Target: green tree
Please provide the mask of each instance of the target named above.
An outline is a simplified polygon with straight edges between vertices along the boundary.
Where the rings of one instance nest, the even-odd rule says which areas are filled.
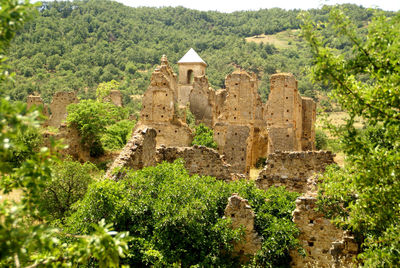
[[[118,107],[111,103],[107,102],[102,102],[91,100],[83,100],[76,104],[70,104],[67,108],[68,113],[67,120],[68,125],[77,129],[80,134],[82,144],[86,146],[86,148],[90,150],[90,155],[94,157],[102,155],[104,150],[103,149],[101,141],[101,137],[106,131],[108,126],[114,124],[119,121],[126,118],[127,116],[126,110],[121,107]]]
[[[92,176],[98,171],[95,165],[89,162],[82,164],[70,159],[66,159],[60,163],[56,163],[51,167],[52,177],[51,181],[47,181],[45,185],[45,189],[41,196],[41,204],[44,209],[48,211],[52,219],[62,219],[70,213],[72,204],[73,204],[82,198],[86,192],[89,184],[93,181]]]
[[[213,130],[207,127],[202,123],[195,127],[195,134],[194,138],[192,142],[192,145],[200,145],[215,149],[217,149],[217,145],[213,138]]]
[[[77,211],[68,218],[72,231],[83,235],[92,230],[91,224],[104,217],[107,222],[114,222],[117,230],[129,231],[134,238],[130,246],[128,263],[132,266],[171,266],[178,264],[183,267],[194,265],[201,267],[237,267],[237,261],[231,255],[233,241],[238,240],[241,236],[241,230],[232,231],[228,219],[223,218],[227,202],[232,193],[237,193],[248,200],[256,214],[255,229],[264,238],[262,248],[254,260],[255,267],[270,267],[289,264],[289,249],[298,249],[298,230],[293,222],[291,213],[295,208],[295,200],[299,194],[286,191],[282,188],[272,188],[267,191],[259,190],[253,181],[243,180],[229,183],[209,177],[191,176],[186,171],[182,160],[178,160],[173,163],[164,163],[137,171],[128,171],[123,180],[117,181],[105,180],[92,183],[84,199],[76,204]]]
[[[313,22],[308,15],[304,17],[303,35],[310,44],[315,62],[312,71],[314,80],[331,84],[334,97],[350,117],[343,128],[332,128],[340,139],[347,161],[344,169],[332,168],[324,175],[319,197],[321,208],[339,224],[357,234],[361,241],[363,252],[359,255],[365,266],[378,267],[391,267],[400,265],[399,245],[400,241],[399,229],[400,223],[400,137],[400,61],[398,56],[400,52],[400,12],[390,17],[376,13],[367,28],[367,36],[360,36],[355,24],[346,16],[344,11],[338,8],[332,8],[329,22]],[[352,44],[354,48],[348,53],[340,53],[336,48],[332,48],[321,32],[328,31]],[[355,117],[360,117],[364,123],[365,131],[358,131],[353,125]]]

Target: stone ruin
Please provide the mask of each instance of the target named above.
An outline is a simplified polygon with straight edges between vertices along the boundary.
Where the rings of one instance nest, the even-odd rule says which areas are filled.
[[[141,115],[138,127],[145,125],[156,129],[157,133],[157,145],[184,147],[190,145],[193,135],[185,122],[184,110],[188,107],[195,117],[197,123],[203,123],[214,130],[214,139],[218,145],[218,152],[225,157],[236,173],[247,174],[252,166],[260,159],[277,150],[301,151],[308,150],[314,150],[315,131],[314,126],[316,115],[316,103],[311,99],[301,97],[298,91],[297,82],[293,75],[284,73],[271,75],[271,91],[267,103],[263,104],[258,91],[258,80],[255,74],[239,69],[228,75],[225,80],[226,88],[215,91],[210,87],[205,73],[207,65],[194,50],[190,49],[178,62],[179,80],[172,70],[165,55],[161,58],[161,63],[152,74],[150,85],[143,98]]]
[[[79,102],[75,92],[58,92],[53,95],[52,103],[51,101],[50,108],[51,114],[47,122],[48,126],[54,127],[56,128],[60,127],[61,123],[64,122],[67,116],[67,106],[70,104]]]
[[[275,153],[269,154],[267,160],[263,169],[256,180],[257,187],[265,190],[272,186],[285,186],[287,190],[302,193],[309,193],[315,191],[315,179],[314,175],[317,173],[323,173],[328,165],[334,164],[334,155],[329,151],[317,151],[295,152],[286,152],[276,151]]]
[[[185,146],[190,146],[193,138],[192,132],[185,122],[179,117],[178,96],[178,87],[176,75],[169,65],[167,58],[164,55],[161,60],[161,65],[156,68],[151,77],[150,85],[149,86],[143,97],[142,104],[142,110],[136,128],[141,128],[145,126],[156,129],[157,134],[157,145],[174,146],[182,147]]]
[[[242,240],[234,244],[233,253],[238,256],[241,263],[245,263],[249,261],[251,257],[255,255],[257,251],[261,249],[262,242],[262,238],[255,230],[254,224],[255,218],[255,214],[246,199],[241,198],[238,194],[234,193],[228,200],[228,203],[226,207],[224,212],[225,216],[231,219],[231,225],[233,229],[243,228],[244,232],[244,236]]]
[[[58,130],[54,131],[45,130],[43,134],[46,146],[50,146],[51,139],[60,140],[68,146],[59,153],[65,155],[70,155],[75,159],[81,161],[86,161],[90,159],[89,153],[83,148],[80,142],[80,136],[77,130],[66,126],[65,121],[67,117],[67,106],[73,103],[78,103],[79,101],[75,92],[56,92],[53,96],[51,104],[49,106],[44,103],[40,95],[29,95],[27,98],[27,107],[28,109],[35,105],[43,107],[43,115],[47,117],[47,119],[43,124],[44,127],[50,126]],[[119,90],[111,90],[110,94],[105,100],[110,102],[117,106],[122,106],[122,95]]]
[[[317,201],[316,197],[308,196],[301,196],[296,201],[296,208],[293,214],[293,220],[299,228],[301,232],[299,238],[301,245],[306,252],[306,257],[301,256],[296,250],[291,252],[292,261],[290,267],[324,267],[328,268],[333,267],[355,267],[354,259],[358,252],[358,245],[352,236],[347,232],[339,229],[332,224],[330,220],[326,219],[322,213],[315,210]]]
[[[260,173],[256,181],[258,188],[265,190],[273,186],[285,186],[287,190],[297,192],[303,194],[296,201],[296,208],[293,214],[293,219],[300,231],[299,239],[302,246],[306,253],[305,257],[300,255],[297,250],[293,250],[290,254],[292,258],[291,267],[354,267],[354,259],[358,251],[358,246],[353,237],[347,232],[337,228],[330,220],[325,218],[323,213],[316,211],[316,200],[317,182],[319,174],[323,173],[327,166],[335,163],[333,159],[335,155],[327,151],[285,152],[278,151],[268,156],[265,167]]]

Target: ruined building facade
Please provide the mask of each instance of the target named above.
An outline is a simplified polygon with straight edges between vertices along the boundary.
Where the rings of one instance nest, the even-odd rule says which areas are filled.
[[[240,69],[233,72],[225,78],[225,89],[215,90],[211,88],[205,75],[207,65],[194,50],[190,49],[178,62],[179,72],[179,79],[172,69],[164,55],[161,60],[161,65],[153,72],[150,84],[143,98],[141,117],[139,123],[157,130],[157,146],[189,146],[192,139],[192,134],[184,121],[185,108],[189,108],[198,123],[203,123],[214,130],[214,139],[218,145],[218,152],[226,157],[227,162],[234,168],[237,173],[248,173],[251,166],[254,166],[258,159],[276,151],[293,151],[314,150],[316,107],[315,102],[311,99],[301,97],[298,91],[297,81],[292,74],[283,73],[271,75],[271,91],[267,103],[263,103],[258,92],[258,80],[256,75]]]

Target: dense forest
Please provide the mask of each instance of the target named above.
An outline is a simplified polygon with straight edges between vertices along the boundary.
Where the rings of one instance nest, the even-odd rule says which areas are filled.
[[[16,37],[9,52],[11,69],[16,72],[15,84],[8,86],[8,94],[15,100],[25,100],[26,96],[35,92],[40,93],[46,102],[51,101],[51,96],[58,91],[78,91],[80,98],[94,98],[95,89],[99,83],[113,80],[120,81],[125,103],[131,102],[129,95],[142,94],[147,87],[151,73],[163,54],[167,55],[170,62],[177,72],[176,63],[192,46],[208,64],[207,75],[212,86],[216,89],[224,87],[224,77],[238,66],[256,73],[261,81],[260,92],[264,100],[268,93],[270,75],[278,71],[294,73],[299,82],[300,92],[308,96],[316,97],[315,89],[328,89],[311,83],[307,76],[311,60],[311,55],[305,42],[295,33],[287,47],[280,48],[271,43],[246,42],[244,38],[263,34],[272,35],[283,31],[299,29],[301,24],[298,18],[300,10],[267,9],[256,11],[242,11],[228,14],[210,11],[204,12],[181,7],[151,8],[131,8],[116,2],[104,0],[66,2],[44,2],[42,6],[38,7],[39,15],[36,19],[26,24]],[[344,5],[361,32],[374,12],[354,5]],[[329,42],[339,49],[347,51],[352,46],[347,41],[330,37]],[[309,11],[315,19],[326,21],[330,7]]]

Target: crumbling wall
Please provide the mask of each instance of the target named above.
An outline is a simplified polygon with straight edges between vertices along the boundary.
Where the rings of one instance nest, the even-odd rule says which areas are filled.
[[[291,267],[355,267],[353,260],[358,251],[358,247],[353,238],[346,232],[337,228],[320,212],[315,211],[317,198],[304,195],[296,200],[296,208],[293,214],[293,220],[300,230],[300,234],[299,239],[302,246],[306,253],[305,257],[301,256],[298,252],[294,250],[290,252],[292,258]]]
[[[229,217],[232,222],[232,229],[244,228],[244,236],[241,241],[235,243],[233,251],[236,256],[239,256],[241,262],[244,263],[249,261],[250,257],[254,256],[257,251],[261,249],[262,241],[262,237],[255,231],[254,226],[255,214],[248,203],[248,200],[241,198],[238,194],[234,193],[228,200],[228,203],[225,209],[225,217]]]
[[[158,148],[157,152],[157,156],[158,162],[166,161],[168,162],[172,162],[179,158],[183,159],[185,163],[185,167],[191,175],[196,174],[215,177],[224,180],[229,181],[236,176],[230,165],[225,162],[223,158],[216,150],[202,146],[196,146],[190,147],[163,147]]]
[[[122,107],[123,105],[122,93],[118,90],[111,90],[109,96],[110,102],[117,106]]]
[[[40,95],[29,95],[27,98],[27,107],[29,110],[32,106],[36,105],[37,106],[41,106],[42,108],[42,112],[44,116],[48,116],[49,115],[48,110],[48,108],[46,104],[45,105]]]
[[[304,151],[315,150],[315,133],[316,111],[316,103],[310,98],[302,97],[302,128],[303,126],[302,133],[301,142],[303,152]]]
[[[264,110],[264,118],[267,123],[268,129],[271,134],[269,139],[270,143],[270,152],[277,150],[301,151],[302,119],[302,100],[297,88],[297,81],[292,74],[284,73],[271,75],[270,82],[270,94]]]
[[[252,73],[250,74],[243,70],[237,70],[230,74],[226,77],[225,82],[227,94],[226,99],[223,105],[221,114],[218,119],[219,122],[223,122],[231,124],[239,124],[244,125],[255,124],[259,125],[262,124],[263,105],[257,90],[258,86],[258,81],[256,75]]]
[[[309,185],[313,182],[309,179],[315,174],[324,172],[327,166],[334,163],[333,157],[336,156],[329,151],[318,151],[296,152],[281,152],[279,151],[272,154],[269,154],[264,168],[261,172],[256,180],[257,186],[261,189],[267,189],[272,186],[285,186],[288,190],[301,193],[305,193],[312,190],[313,185]]]
[[[217,124],[214,128],[214,139],[218,146],[218,150],[220,154],[224,154],[227,162],[231,165],[233,170],[238,173],[246,174],[250,171],[251,154],[249,153],[251,144],[248,140],[250,136],[251,129],[247,126],[235,125],[231,125]]]
[[[142,128],[145,126],[156,129],[157,135],[157,146],[163,145],[168,146],[188,146],[191,144],[193,137],[191,130],[184,122],[178,119],[178,112],[176,91],[177,91],[176,75],[168,63],[167,59],[164,54],[161,60],[161,65],[156,68],[152,75],[150,84],[143,97],[141,116],[136,128]]]
[[[196,120],[196,124],[204,123],[208,127],[212,127],[214,121],[216,117],[215,104],[215,94],[214,90],[209,87],[208,79],[204,75],[199,77],[194,77],[193,88],[190,93],[189,98],[190,110],[194,116]]]
[[[48,121],[48,125],[56,128],[60,127],[61,123],[66,119],[67,115],[67,106],[70,104],[79,102],[78,98],[76,96],[75,92],[58,92],[54,94],[50,107],[51,115]]]
[[[120,154],[115,160],[111,166],[108,170],[105,176],[111,179],[117,180],[121,179],[125,175],[124,170],[121,170],[121,168],[128,168],[138,170],[148,166],[153,166],[156,162],[156,131],[151,128],[140,128],[135,131],[130,139],[125,146]],[[116,168],[119,171],[115,171]]]

